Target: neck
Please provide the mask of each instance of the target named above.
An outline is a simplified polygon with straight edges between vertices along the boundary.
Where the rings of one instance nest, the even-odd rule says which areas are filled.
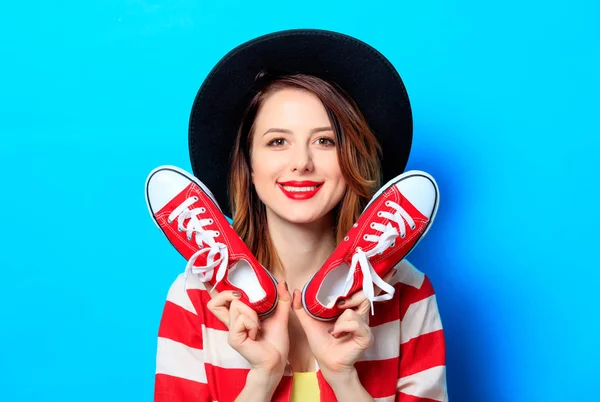
[[[335,249],[333,213],[317,221],[305,224],[294,224],[272,216],[267,212],[267,223],[273,245],[279,256],[282,266],[277,267],[277,280],[284,279],[291,285],[290,290],[294,287],[301,288],[306,282],[323,264]]]

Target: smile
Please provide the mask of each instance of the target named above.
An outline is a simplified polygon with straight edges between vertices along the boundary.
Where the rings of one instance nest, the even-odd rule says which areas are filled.
[[[283,186],[282,186],[286,191],[297,192],[304,192],[313,191],[317,189],[317,186],[303,187]]]
[[[287,197],[294,200],[306,200],[311,198],[315,196],[322,187],[323,183],[307,182],[286,182],[284,183],[278,183],[278,186]]]

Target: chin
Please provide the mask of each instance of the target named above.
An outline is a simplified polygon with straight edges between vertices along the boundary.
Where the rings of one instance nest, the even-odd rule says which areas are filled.
[[[321,219],[326,215],[321,212],[323,211],[303,211],[299,208],[297,208],[296,211],[292,212],[289,210],[280,211],[274,210],[275,214],[281,219],[295,224],[305,224],[312,223]]]
[[[314,222],[322,218],[322,216],[318,215],[296,214],[288,214],[290,213],[286,214],[280,215],[281,218],[289,222],[297,224],[305,224]]]

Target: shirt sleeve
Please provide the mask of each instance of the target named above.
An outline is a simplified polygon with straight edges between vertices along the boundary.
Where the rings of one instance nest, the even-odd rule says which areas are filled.
[[[155,402],[210,402],[211,400],[207,379],[204,358],[202,328],[202,316],[198,314],[194,305],[200,305],[192,299],[199,297],[200,290],[186,288],[181,274],[170,287],[159,326],[157,348],[154,397]]]
[[[446,379],[446,357],[444,333],[434,290],[428,278],[424,274],[419,285],[403,286],[400,303],[401,325],[401,334],[399,378],[398,377],[396,400],[400,402],[448,402]]]

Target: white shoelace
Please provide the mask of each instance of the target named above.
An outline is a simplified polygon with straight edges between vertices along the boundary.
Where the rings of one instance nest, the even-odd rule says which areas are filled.
[[[374,302],[389,300],[393,297],[395,291],[394,287],[385,282],[374,270],[368,258],[381,254],[390,247],[395,246],[395,240],[399,236],[403,239],[406,235],[405,221],[412,231],[415,227],[414,221],[406,211],[396,203],[388,200],[385,205],[395,210],[394,214],[383,210],[377,213],[378,217],[385,218],[397,223],[400,231],[390,223],[386,225],[375,222],[371,223],[370,227],[379,232],[383,232],[379,235],[366,234],[364,238],[367,241],[377,243],[374,248],[366,252],[358,247],[352,258],[351,264],[346,281],[345,289],[349,289],[353,281],[354,272],[357,265],[359,266],[363,275],[363,280],[362,287],[366,297],[369,300],[371,308],[371,314],[374,314]],[[374,285],[377,285],[384,293],[377,296],[374,295]]]
[[[188,261],[184,273],[184,287],[189,273],[198,275],[201,281],[205,282],[212,279],[215,267],[217,267],[216,280],[213,290],[226,274],[228,262],[228,250],[225,244],[221,243],[215,241],[215,237],[219,235],[218,231],[208,230],[203,227],[213,223],[213,219],[199,219],[197,216],[207,211],[204,207],[191,209],[188,207],[199,199],[196,197],[190,197],[172,211],[168,218],[168,222],[172,223],[176,218],[178,223],[178,230],[185,233],[190,241],[195,234],[195,240],[200,248],[197,252],[192,255]],[[202,266],[195,266],[194,263],[199,257],[207,253],[207,264]],[[186,228],[182,223],[189,218]],[[219,258],[215,260],[216,254],[220,254]],[[203,243],[209,246],[203,248]]]

